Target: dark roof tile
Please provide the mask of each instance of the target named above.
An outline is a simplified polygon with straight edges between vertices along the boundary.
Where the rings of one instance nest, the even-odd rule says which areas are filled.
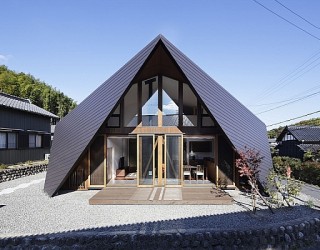
[[[29,100],[14,96],[0,92],[0,106],[4,106],[5,107],[24,111],[37,114],[39,115],[46,116],[54,118],[59,118],[59,117],[50,112],[31,103]]]

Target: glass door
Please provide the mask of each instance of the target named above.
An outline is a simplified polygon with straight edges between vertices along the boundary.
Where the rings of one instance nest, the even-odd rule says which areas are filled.
[[[166,135],[165,138],[165,163],[166,167],[165,174],[165,181],[166,185],[181,185],[182,183],[182,161],[183,143],[182,145],[183,140],[182,135]]]
[[[154,135],[138,135],[137,145],[138,149],[137,159],[138,165],[138,185],[141,186],[153,186],[154,184],[155,173],[154,168],[155,160],[154,151],[154,144],[155,146],[154,139]]]

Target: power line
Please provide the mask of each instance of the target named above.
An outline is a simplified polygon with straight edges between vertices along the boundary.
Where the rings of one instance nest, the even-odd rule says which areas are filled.
[[[265,90],[259,95],[260,101],[264,99],[285,86],[290,83],[299,78],[310,71],[314,68],[319,65],[319,63],[314,66],[303,72],[303,70],[307,69],[307,68],[320,59],[320,57],[317,57],[316,59],[309,63],[308,62],[312,60],[312,59],[320,54],[320,50],[310,57],[299,66],[295,68],[295,69],[288,73],[278,81],[275,85],[276,86],[271,86]],[[301,74],[289,82],[287,82],[295,76],[301,72],[302,72]]]
[[[320,91],[313,93],[306,96],[300,98],[296,100],[289,102],[285,104],[280,105],[276,107],[263,111],[256,114],[257,115],[262,114],[267,112],[272,111],[279,108],[283,107],[296,102],[303,100],[315,95],[320,94]]]
[[[260,104],[250,105],[250,107],[256,107],[267,106],[283,103],[298,99],[298,98],[302,97],[304,97],[299,95],[305,94],[309,92],[313,91],[320,88],[320,85],[318,85],[312,88],[295,95],[292,97],[291,98],[280,101],[276,101],[276,102]]]
[[[320,38],[314,35],[302,28],[285,18],[275,12],[267,7],[256,0],[251,0],[253,1],[261,6],[267,10],[280,18],[285,21],[302,31],[316,39],[320,41]]]
[[[320,28],[309,21],[303,17],[292,10],[277,0],[273,0],[283,7],[289,11],[303,20],[314,27],[318,29],[320,29]]]
[[[301,118],[312,115],[313,114],[320,113],[320,110],[313,112],[308,114],[293,118],[280,122],[269,125],[266,126],[268,127],[280,124],[286,122],[287,122]]]

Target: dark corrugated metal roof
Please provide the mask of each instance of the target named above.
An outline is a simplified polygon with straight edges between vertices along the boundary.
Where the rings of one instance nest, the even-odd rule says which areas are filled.
[[[18,97],[4,93],[0,92],[0,106],[3,106],[9,108],[17,109],[19,110],[37,114],[54,118],[59,118],[59,117],[50,112],[31,103],[30,100]]]
[[[269,146],[265,124],[261,121],[230,94],[166,39],[161,35],[159,35],[118,71],[90,95],[62,120],[58,123],[53,144],[51,151],[51,156],[45,183],[45,191],[51,196],[59,189],[76,163],[79,158],[95,135],[132,81],[158,43],[162,43],[167,51],[168,51],[201,99],[218,123],[236,150],[242,150],[246,147],[258,149],[264,157],[260,176],[264,179],[267,175],[268,171],[272,165],[272,161]]]
[[[50,160],[46,177],[44,190],[51,196],[59,189],[82,153],[83,153],[103,123],[125,91],[129,86],[130,83],[154,48],[161,37],[157,37],[106,81],[92,93],[73,110],[58,123],[55,130],[55,134],[50,154]]]
[[[320,142],[320,127],[318,126],[289,126],[287,129],[287,131],[291,133],[298,141],[302,141],[302,140],[310,142]]]
[[[265,124],[235,98],[227,91],[208,75],[199,67],[167,40],[163,38],[163,42],[195,90],[216,120],[230,141],[238,151],[244,150],[245,147],[252,148],[259,150],[261,154],[264,158],[261,167],[260,175],[263,180],[267,177],[269,170],[272,165],[272,161]]]

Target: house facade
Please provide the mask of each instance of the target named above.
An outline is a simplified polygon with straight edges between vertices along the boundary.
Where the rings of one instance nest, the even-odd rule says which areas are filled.
[[[286,156],[296,158],[303,160],[304,154],[309,151],[316,154],[320,149],[320,126],[286,126],[278,137],[277,140],[278,145],[276,147],[279,156]]]
[[[261,178],[265,178],[272,164],[267,135],[266,126],[245,107],[160,34],[72,111],[57,125],[44,189],[51,197],[63,189],[83,189],[119,186],[136,186],[140,187],[202,185],[215,183],[231,187],[238,186],[239,176],[235,168],[235,159],[238,152],[246,147],[258,149],[264,157],[261,169]]]
[[[29,100],[10,95],[0,92],[0,163],[5,164],[13,164],[21,162],[39,160],[45,159],[45,155],[50,153],[51,141],[51,123],[59,118],[59,117],[37,106],[32,104]]]

